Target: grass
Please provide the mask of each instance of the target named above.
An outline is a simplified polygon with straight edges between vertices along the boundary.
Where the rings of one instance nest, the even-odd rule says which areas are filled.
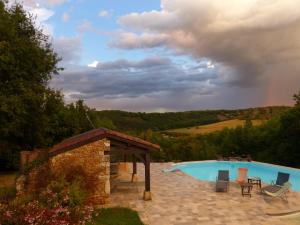
[[[126,208],[121,208],[117,207],[115,208],[107,208],[101,209],[98,216],[94,217],[93,222],[88,225],[94,224],[97,225],[143,225],[142,221],[141,221],[137,212],[133,210]]]
[[[15,172],[0,172],[0,188],[6,187],[10,187],[15,185],[15,180],[17,173]]]
[[[16,172],[0,172],[0,202],[5,202],[10,200],[14,198],[16,193],[15,184]]]
[[[245,120],[233,119],[234,120],[229,120],[215,123],[206,125],[192,127],[186,128],[177,129],[167,130],[167,132],[180,133],[193,135],[194,134],[205,134],[213,132],[222,130],[226,128],[235,128],[239,126],[243,126],[245,124]],[[255,126],[259,125],[263,123],[263,120],[252,120],[252,124]]]

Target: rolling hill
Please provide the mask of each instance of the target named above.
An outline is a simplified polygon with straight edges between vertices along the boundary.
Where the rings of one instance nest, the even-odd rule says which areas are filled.
[[[226,128],[235,128],[239,126],[244,126],[246,121],[247,120],[232,119],[234,120],[230,120],[219,122],[206,125],[197,126],[185,128],[176,129],[168,130],[167,129],[166,133],[171,133],[188,134],[192,135],[197,134],[204,134],[222,130]],[[254,126],[262,124],[264,120],[253,120],[251,121]]]
[[[175,112],[155,113],[133,112],[129,112],[114,110],[95,111],[95,117],[100,121],[97,125],[125,132],[141,132],[150,129],[154,131],[162,131],[182,128],[193,127],[231,120],[244,120],[248,119],[255,120],[267,120],[273,117],[281,114],[291,108],[290,107],[280,106],[273,106],[271,107],[267,107],[231,110],[207,110],[197,111]]]

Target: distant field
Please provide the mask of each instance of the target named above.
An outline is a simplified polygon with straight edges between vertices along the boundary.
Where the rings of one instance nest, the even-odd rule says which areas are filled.
[[[216,123],[214,123],[207,125],[198,126],[186,128],[182,128],[178,129],[167,130],[167,132],[181,133],[188,134],[204,134],[222,130],[225,128],[235,128],[239,126],[243,126],[245,124],[245,120],[233,119],[234,120],[229,120]],[[252,120],[252,123],[254,126],[259,125],[263,123],[263,120]]]

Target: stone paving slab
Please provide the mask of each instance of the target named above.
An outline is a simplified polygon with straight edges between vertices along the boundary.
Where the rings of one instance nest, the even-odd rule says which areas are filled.
[[[278,199],[271,198],[260,194],[259,189],[253,188],[251,198],[247,196],[241,196],[240,187],[232,182],[228,193],[215,193],[215,182],[199,181],[179,171],[164,173],[162,169],[170,168],[173,163],[151,163],[151,183],[152,201],[145,201],[142,199],[144,188],[144,166],[138,163],[138,182],[134,183],[130,182],[131,173],[125,173],[120,176],[116,188],[112,190],[110,206],[120,206],[133,208],[138,211],[144,223],[151,225],[235,225],[285,225],[285,221],[277,217],[268,216],[267,212],[279,212],[283,210],[295,210],[300,209],[300,194],[295,192],[288,193],[288,202]]]

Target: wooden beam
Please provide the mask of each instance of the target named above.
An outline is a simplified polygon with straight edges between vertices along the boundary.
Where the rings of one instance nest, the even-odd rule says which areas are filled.
[[[130,145],[129,144],[116,141],[111,141],[111,146],[113,146],[118,147],[116,148],[122,151],[127,151],[129,150],[141,153],[149,152],[148,151],[147,149],[140,148]]]

